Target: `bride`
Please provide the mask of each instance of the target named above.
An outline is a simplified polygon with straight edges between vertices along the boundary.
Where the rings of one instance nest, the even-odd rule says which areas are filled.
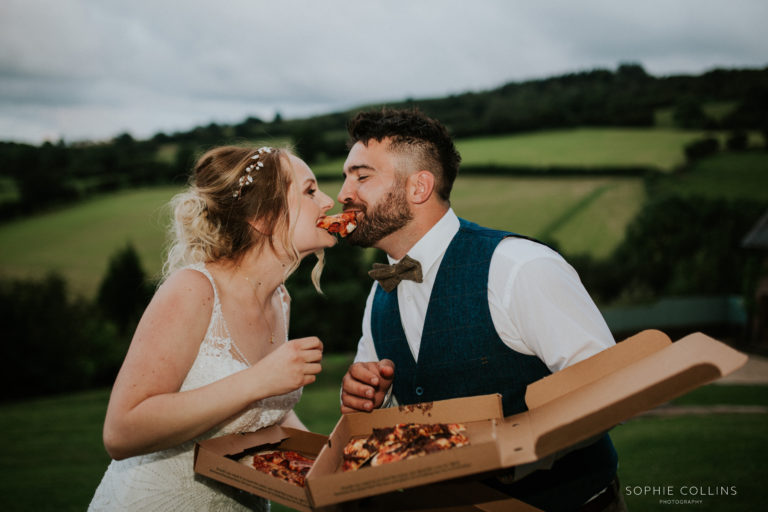
[[[184,510],[268,510],[269,502],[193,473],[193,449],[196,440],[238,432],[252,431],[276,424],[305,428],[293,411],[303,386],[313,382],[321,369],[322,342],[314,337],[288,340],[289,297],[283,283],[304,257],[315,252],[319,259],[312,275],[316,288],[322,266],[322,249],[335,245],[335,238],[315,224],[333,206],[333,200],[318,189],[315,177],[307,164],[286,150],[271,148],[252,149],[229,146],[213,149],[202,156],[195,167],[189,189],[173,199],[174,215],[173,240],[164,269],[164,280],[142,316],[112,391],[103,430],[104,445],[113,459],[93,497],[89,510]]]

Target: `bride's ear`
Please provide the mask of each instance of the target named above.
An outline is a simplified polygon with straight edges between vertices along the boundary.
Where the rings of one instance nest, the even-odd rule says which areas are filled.
[[[266,231],[267,231],[263,219],[252,219],[248,221],[249,226],[260,234],[264,236],[269,236]]]

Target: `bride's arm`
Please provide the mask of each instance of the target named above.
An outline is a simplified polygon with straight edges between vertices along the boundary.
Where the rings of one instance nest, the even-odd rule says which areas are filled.
[[[239,413],[256,400],[288,392],[313,381],[320,368],[322,345],[317,338],[303,338],[283,345],[252,367],[200,388],[179,392],[180,387],[196,356],[210,320],[214,297],[210,282],[201,273],[187,270],[176,273],[161,286],[142,317],[112,391],[105,421],[103,436],[106,449],[113,458],[119,459],[171,447],[192,439]]]

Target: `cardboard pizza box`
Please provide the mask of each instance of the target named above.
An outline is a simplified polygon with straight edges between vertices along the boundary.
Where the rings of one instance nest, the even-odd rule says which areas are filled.
[[[480,473],[498,468],[501,463],[495,429],[504,420],[500,395],[495,394],[431,402],[417,405],[381,409],[368,413],[355,413],[343,415],[332,432],[326,445],[320,453],[312,468],[312,478],[307,480],[315,506],[324,506],[476,473]],[[355,471],[339,472],[343,457],[343,448],[351,438],[370,435],[373,428],[389,427],[399,423],[463,423],[466,427],[470,445],[395,463],[374,467],[365,467]]]
[[[194,458],[194,472],[201,474],[250,493],[255,494],[298,510],[310,512],[312,508],[306,487],[301,487],[264,473],[239,462],[233,457],[249,449],[269,445],[269,448],[295,451],[312,458],[316,457],[328,440],[327,436],[281,426],[274,426],[250,433],[228,435],[202,441],[196,444]]]
[[[314,507],[322,507],[418,487],[504,468],[513,468],[514,478],[523,478],[531,464],[590,440],[626,420],[728,374],[742,366],[748,360],[745,355],[701,333],[692,334],[674,343],[661,331],[649,330],[640,333],[592,357],[529,385],[526,394],[527,411],[503,418],[499,394],[448,400],[342,416],[321,451],[306,481]],[[341,472],[342,450],[350,439],[370,433],[372,428],[407,423],[465,423],[471,445],[382,466],[362,468],[356,471]],[[493,498],[485,504],[487,510],[493,509]],[[375,500],[367,504],[374,508]]]

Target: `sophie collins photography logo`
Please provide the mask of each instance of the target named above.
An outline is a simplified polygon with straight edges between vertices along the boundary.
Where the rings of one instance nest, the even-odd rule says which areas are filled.
[[[736,485],[724,484],[692,484],[688,485],[624,485],[624,494],[629,497],[633,496],[658,497],[660,504],[673,505],[703,505],[709,500],[715,498],[725,498],[738,496],[738,490]]]

